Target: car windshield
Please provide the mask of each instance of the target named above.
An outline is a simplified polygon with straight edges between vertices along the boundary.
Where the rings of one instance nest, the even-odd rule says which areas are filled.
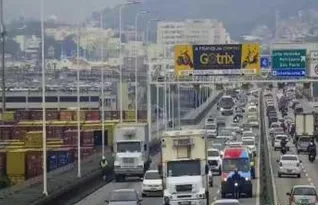
[[[299,140],[301,142],[310,142],[311,140],[311,138],[309,137],[300,137]]]
[[[275,123],[271,125],[271,128],[277,128],[281,127],[277,124]]]
[[[243,145],[255,145],[255,144],[254,140],[244,140],[243,143]]]
[[[221,169],[225,172],[229,172],[234,171],[237,167],[238,171],[246,172],[250,171],[250,160],[247,158],[240,158],[238,159],[223,159],[223,163],[222,165],[223,169]]]
[[[244,134],[243,132],[243,137],[249,137],[254,136],[254,133],[252,132],[245,132]]]
[[[217,126],[215,125],[206,125],[206,129],[211,129],[212,130],[216,129]]]
[[[108,201],[113,202],[118,202],[123,201],[121,202],[130,201],[137,201],[137,194],[135,192],[131,191],[116,191],[112,192],[112,193],[110,197],[110,200]]]
[[[160,179],[160,176],[158,172],[147,172],[144,177],[144,179],[151,180]]]
[[[219,152],[215,150],[211,151],[208,151],[208,156],[211,157],[218,157],[219,156]]]
[[[294,188],[294,192],[293,195],[299,195],[304,196],[302,195],[312,196],[316,196],[316,190],[313,188],[307,187],[309,188],[305,187],[301,187],[297,188]]]
[[[285,161],[297,161],[298,160],[296,156],[282,156],[282,160]]]

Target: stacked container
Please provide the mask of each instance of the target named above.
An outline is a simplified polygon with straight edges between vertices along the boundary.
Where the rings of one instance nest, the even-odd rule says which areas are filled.
[[[73,117],[73,112],[71,111],[61,111],[60,114],[60,120],[63,121],[72,121]]]
[[[99,121],[100,119],[100,112],[98,111],[90,111],[86,113],[86,120],[89,121]]]
[[[48,159],[47,166],[48,172],[49,172],[58,168],[62,167],[66,165],[74,162],[74,153],[71,148],[58,148],[60,149],[56,149],[48,151],[48,156],[47,154]]]
[[[78,131],[76,130],[69,130],[65,131],[63,136],[64,146],[71,147],[77,146]]]
[[[40,149],[23,149],[19,150],[16,150],[7,152],[6,160],[7,164],[7,174],[13,183],[18,183],[22,182],[26,179],[32,178],[40,175],[43,173],[42,166],[42,150]]]
[[[0,176],[2,176],[6,174],[6,152],[4,151],[0,151]]]
[[[5,140],[12,139],[12,133],[13,125],[0,125],[0,140]]]
[[[94,145],[94,130],[85,130],[81,132],[81,146],[84,147],[93,147]]]

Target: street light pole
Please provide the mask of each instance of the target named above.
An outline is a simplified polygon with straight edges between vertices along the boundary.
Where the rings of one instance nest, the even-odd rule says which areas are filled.
[[[80,140],[81,142],[80,133],[80,95],[80,76],[79,61],[80,53],[79,55],[80,49],[80,36],[81,30],[80,32],[81,27],[79,22],[78,27],[77,46],[77,59],[76,63],[77,69],[77,106],[77,142],[78,166],[78,170],[77,177],[80,178],[81,176],[81,151]]]
[[[42,76],[42,131],[43,139],[42,137],[43,149],[43,176],[43,193],[46,197],[48,195],[47,180],[47,152],[46,133],[46,106],[45,102],[46,102],[45,96],[46,92],[45,85],[45,56],[44,37],[45,39],[44,30],[44,0],[41,0],[40,6],[41,14],[41,56]],[[4,90],[1,91],[4,92]],[[3,52],[4,54],[4,49]]]
[[[150,13],[147,11],[140,11],[136,14],[135,19],[135,47],[134,51],[135,55],[135,121],[137,124],[138,120],[138,54],[137,50],[138,26],[138,20],[140,16],[140,15]]]
[[[1,18],[1,29],[2,47],[2,113],[4,113],[6,109],[6,93],[5,76],[5,40],[6,32],[4,22],[4,8],[3,1],[5,0],[0,0]]]
[[[120,75],[120,93],[119,91],[120,98],[119,96],[120,102],[120,123],[124,122],[123,121],[123,88],[122,63],[122,27],[122,10],[124,6],[129,5],[137,4],[142,3],[139,1],[134,1],[130,2],[127,2],[123,4],[120,4],[119,9],[119,39],[120,43],[119,54],[120,61],[119,59]]]
[[[101,69],[101,97],[102,99],[101,103],[102,109],[101,107],[102,114],[101,112],[102,134],[102,157],[105,157],[105,125],[104,121],[105,116],[104,103],[105,99],[104,94],[104,58],[104,46],[103,35],[101,35],[101,49],[100,53],[101,57],[101,64],[102,62]],[[101,34],[103,30],[103,11],[101,11],[100,20],[100,22]]]

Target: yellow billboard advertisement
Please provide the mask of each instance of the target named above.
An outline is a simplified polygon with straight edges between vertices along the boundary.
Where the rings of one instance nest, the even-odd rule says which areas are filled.
[[[260,72],[260,54],[261,50],[260,48],[260,44],[256,43],[249,43],[245,44],[242,44],[241,63],[241,68],[244,69],[254,69],[257,74],[261,73]]]
[[[190,72],[194,70],[193,57],[193,49],[192,45],[176,45],[175,48],[175,71],[178,76],[180,76],[187,72],[191,71]]]

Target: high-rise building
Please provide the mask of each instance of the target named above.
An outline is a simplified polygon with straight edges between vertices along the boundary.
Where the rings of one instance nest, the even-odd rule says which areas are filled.
[[[230,43],[230,36],[227,32],[222,23],[212,19],[207,19],[189,20],[191,19],[183,21],[175,22],[159,22],[157,30],[157,43],[171,48],[178,44],[225,44]]]

